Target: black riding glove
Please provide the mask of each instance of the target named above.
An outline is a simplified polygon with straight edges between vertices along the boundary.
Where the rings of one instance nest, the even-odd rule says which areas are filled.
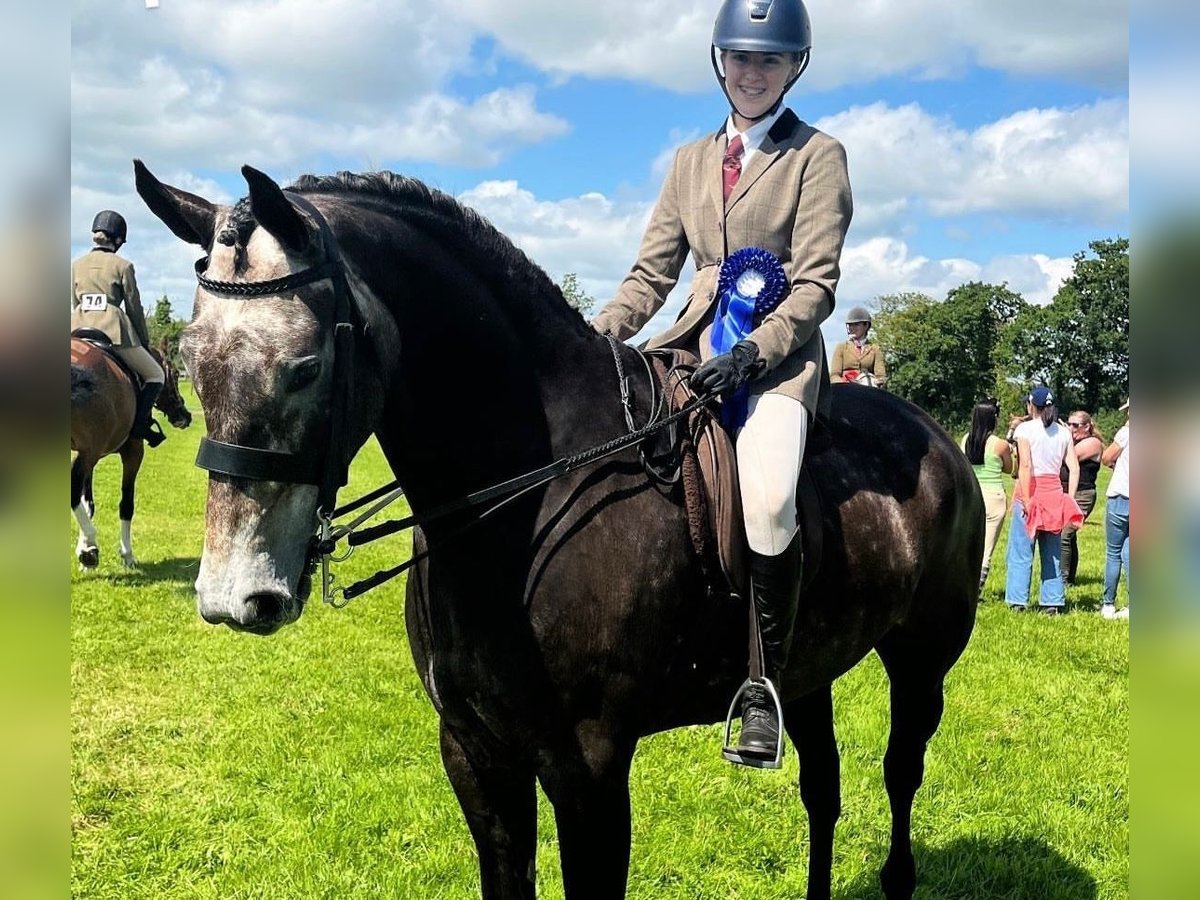
[[[690,384],[698,393],[731,394],[752,378],[758,375],[765,366],[765,362],[759,359],[757,344],[744,339],[735,344],[728,353],[722,354],[711,359],[699,366],[690,378]]]

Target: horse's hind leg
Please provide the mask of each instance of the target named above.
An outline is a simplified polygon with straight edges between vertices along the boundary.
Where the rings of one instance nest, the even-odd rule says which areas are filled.
[[[95,513],[94,491],[93,486],[94,470],[89,470],[84,480],[82,500],[85,504],[89,515],[94,519]]]
[[[945,675],[961,651],[963,644],[934,627],[923,633],[895,631],[886,636],[877,648],[890,679],[891,719],[890,733],[884,761],[884,776],[892,815],[891,848],[879,876],[886,900],[911,900],[916,884],[916,874],[911,842],[911,813],[916,792],[923,781],[926,745],[938,728],[943,711],[943,688]],[[944,645],[938,638],[947,638],[951,646]]]
[[[826,685],[804,697],[784,705],[784,720],[788,734],[797,748],[799,759],[799,784],[800,794],[808,815],[810,831],[809,867],[806,900],[830,900],[832,859],[835,826],[841,812],[839,753],[835,737],[831,685]]]
[[[441,728],[441,749],[444,766],[457,796],[477,848],[483,900],[532,900],[535,896],[535,862],[537,817],[535,776],[532,769],[512,763],[485,749],[467,750],[443,722]]]
[[[135,507],[135,495],[136,481],[144,456],[144,442],[139,439],[130,439],[120,450],[122,465],[122,484],[119,512],[121,533],[120,542],[120,554],[125,567],[136,567],[138,563],[133,553],[131,543],[131,528]]]
[[[71,477],[71,497],[72,511],[80,528],[76,548],[76,557],[81,567],[87,569],[97,567],[99,560],[99,550],[96,539],[97,535],[91,516],[83,497],[85,485],[90,478],[96,460],[80,452],[72,464]]]

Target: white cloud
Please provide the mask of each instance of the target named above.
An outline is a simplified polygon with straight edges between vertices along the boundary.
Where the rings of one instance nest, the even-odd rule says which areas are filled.
[[[433,14],[425,4],[376,2],[332,3],[319,0],[248,0],[241,3],[193,1],[147,13],[135,4],[122,10],[95,1],[77,4],[72,82],[72,142],[76,172],[90,172],[107,181],[92,186],[113,190],[127,183],[127,160],[136,155],[162,167],[196,164],[200,158],[213,169],[230,169],[248,161],[296,172],[320,166],[331,155],[356,168],[384,167],[402,161],[426,161],[465,166],[492,166],[511,148],[565,134],[567,122],[538,110],[532,85],[493,86],[474,96],[459,96],[446,88],[453,75],[472,70],[471,46],[476,34],[452,16]]]
[[[1041,254],[999,256],[982,261],[960,258],[933,259],[913,252],[904,241],[893,238],[877,237],[844,247],[842,259],[842,278],[839,288],[839,304],[868,303],[881,295],[916,291],[941,300],[952,289],[966,282],[977,281],[999,284],[1005,283],[1031,303],[1046,304],[1052,299],[1062,281],[1072,270],[1073,258],[1051,258]]]
[[[953,76],[972,63],[1025,76],[1059,76],[1108,88],[1123,86],[1127,70],[1127,0],[1012,0],[1001,5],[990,0],[911,0],[905,3],[838,3],[833,0],[810,0],[807,4],[813,26],[813,61],[804,83],[823,89],[904,74],[933,78]],[[475,27],[493,34],[509,50],[530,63],[553,73],[642,80],[675,90],[705,90],[714,84],[708,54],[717,5],[713,0],[662,0],[656,4],[635,0],[611,0],[603,4],[565,4],[557,0],[462,0],[454,5]]]
[[[1126,213],[1128,206],[1129,106],[1124,100],[1105,100],[1073,109],[1029,109],[969,132],[947,119],[934,117],[914,103],[897,108],[881,103],[852,108],[816,122],[816,126],[836,136],[846,146],[855,198],[855,234],[872,234],[895,229],[898,223],[919,212],[942,217],[982,213],[1001,213],[1110,226]]]

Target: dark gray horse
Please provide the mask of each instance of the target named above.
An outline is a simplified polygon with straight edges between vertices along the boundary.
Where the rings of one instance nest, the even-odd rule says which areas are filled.
[[[287,195],[265,175],[245,166],[249,198],[229,209],[163,184],[135,162],[138,192],[175,234],[209,253],[182,345],[215,443],[274,451],[263,458],[302,467],[307,458],[339,467],[374,432],[416,515],[626,433],[611,347],[570,308],[551,279],[478,215],[416,181],[388,174],[302,177]],[[555,808],[566,897],[622,898],[630,853],[629,768],[639,738],[677,725],[720,721],[746,670],[747,610],[711,593],[691,545],[681,492],[652,482],[631,450],[530,491],[464,532],[471,510],[433,520],[417,532],[415,545],[432,551],[408,578],[406,620],[414,660],[441,722],[442,759],[477,845],[484,898],[533,898],[537,781]],[[965,647],[973,626],[984,522],[980,493],[964,456],[927,415],[884,391],[839,384],[834,390],[830,448],[808,460],[824,503],[823,558],[800,604],[792,662],[781,682],[788,730],[800,757],[800,793],[812,823],[808,899],[829,898],[834,825],[841,809],[830,683],[875,648],[891,679],[892,725],[884,766],[893,819],[891,848],[880,878],[887,898],[911,898],[916,876],[910,841],[911,802],[923,776],[925,747],[942,717],[944,678]],[[205,543],[197,588],[199,613],[208,621],[266,634],[298,618],[307,596],[306,546],[313,531],[321,480],[266,467],[210,476]],[[353,340],[334,353],[336,320],[353,327]],[[644,371],[634,348],[619,348],[625,372]],[[652,413],[647,389],[636,390],[636,422]],[[353,352],[353,387],[344,379]]]

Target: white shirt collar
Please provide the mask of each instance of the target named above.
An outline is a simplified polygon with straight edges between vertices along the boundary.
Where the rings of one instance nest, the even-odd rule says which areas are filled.
[[[744,152],[742,160],[743,168],[747,165],[753,153],[757,151],[770,129],[784,112],[787,107],[781,103],[775,113],[755,123],[744,132],[739,132],[734,124],[732,112],[728,117],[726,124],[726,134],[729,141],[736,135],[740,134],[743,142]]]

